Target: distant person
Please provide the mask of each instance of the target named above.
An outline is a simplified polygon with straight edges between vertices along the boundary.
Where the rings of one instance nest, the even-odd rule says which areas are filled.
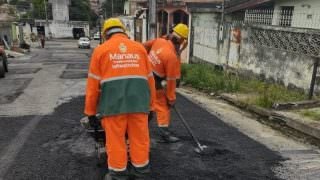
[[[41,47],[44,48],[45,44],[45,38],[44,34],[41,34],[40,37]]]

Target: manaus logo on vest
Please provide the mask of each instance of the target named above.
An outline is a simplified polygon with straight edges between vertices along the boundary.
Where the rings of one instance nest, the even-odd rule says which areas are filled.
[[[120,52],[122,53],[126,53],[127,52],[127,48],[124,43],[120,43],[119,48]]]
[[[127,46],[123,43],[120,43],[119,48],[119,52],[121,53],[110,53],[109,57],[111,61],[112,60],[139,60],[140,58],[139,54],[133,53],[126,53],[128,49],[127,50]]]

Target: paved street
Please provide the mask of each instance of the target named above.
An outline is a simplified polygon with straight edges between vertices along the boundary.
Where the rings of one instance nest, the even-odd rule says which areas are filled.
[[[93,140],[80,125],[79,120],[83,115],[85,81],[91,50],[77,48],[76,41],[72,40],[56,40],[47,42],[46,49],[33,48],[31,53],[23,57],[9,60],[10,71],[5,79],[0,79],[0,180],[45,179],[102,179],[106,171],[106,167],[97,166]],[[301,179],[320,180],[320,152],[318,148],[294,140],[258,122],[251,116],[222,102],[205,97],[201,94],[181,89],[178,98],[177,107],[186,119],[201,141],[209,147],[208,154],[198,155],[193,151],[194,143],[178,118],[176,114],[172,111],[172,129],[183,141],[173,144],[160,143],[154,121],[150,123],[151,145],[151,161],[152,173],[150,179],[167,180],[188,179],[192,180],[233,179],[240,180]]]

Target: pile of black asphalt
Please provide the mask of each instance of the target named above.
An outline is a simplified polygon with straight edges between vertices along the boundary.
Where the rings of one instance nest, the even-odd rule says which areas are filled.
[[[161,180],[213,180],[217,179],[256,180],[263,180],[278,179],[272,171],[284,159],[277,153],[272,151],[261,144],[251,139],[234,128],[226,124],[218,118],[181,96],[179,96],[176,106],[181,112],[203,144],[209,145],[211,153],[203,156],[194,152],[195,145],[182,124],[174,112],[172,112],[172,123],[171,130],[183,141],[172,144],[160,143],[155,121],[153,120],[150,125],[151,142],[151,151],[150,160],[152,172],[148,179]],[[7,180],[32,179],[82,179],[87,180],[102,179],[107,170],[105,166],[97,166],[98,161],[94,152],[84,153],[80,149],[89,146],[93,149],[94,143],[94,139],[84,131],[80,125],[79,120],[83,115],[84,97],[79,97],[57,107],[54,113],[50,115],[44,116],[23,147],[17,155],[14,162],[3,178]],[[2,128],[9,128],[14,125],[6,122],[16,122],[22,126],[34,117],[27,117],[24,121],[22,117],[12,118],[8,118],[2,117]],[[9,143],[2,143],[3,146]],[[18,133],[18,128],[14,130]]]

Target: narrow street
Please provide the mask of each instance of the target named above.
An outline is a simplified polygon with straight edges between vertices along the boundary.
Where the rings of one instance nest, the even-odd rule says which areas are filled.
[[[9,72],[5,78],[0,80],[0,180],[49,179],[70,179],[97,180],[102,179],[107,170],[105,166],[97,166],[98,161],[95,154],[94,141],[82,128],[79,121],[83,116],[84,96],[88,64],[92,49],[78,49],[75,39],[48,41],[45,49],[33,48],[31,53],[24,57],[9,59]],[[194,153],[194,143],[176,114],[172,110],[172,129],[183,141],[172,144],[160,143],[154,121],[150,123],[151,147],[151,165],[152,173],[150,179],[159,180],[182,180],[187,179],[194,180],[233,179],[240,180],[301,179],[320,180],[320,150],[313,146],[296,141],[260,123],[253,117],[225,103],[204,97],[200,94],[180,88],[177,106],[203,144],[209,147],[209,154],[201,155]],[[92,41],[96,46],[99,41]]]

